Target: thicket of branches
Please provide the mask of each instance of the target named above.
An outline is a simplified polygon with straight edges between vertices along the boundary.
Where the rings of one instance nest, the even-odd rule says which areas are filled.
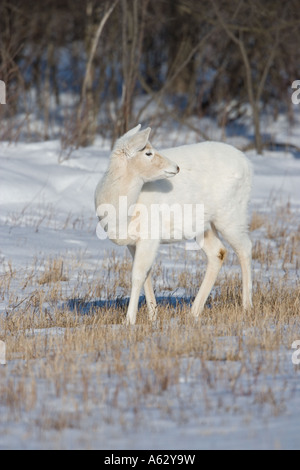
[[[6,106],[0,106],[1,119],[0,136],[5,139],[17,139],[25,129],[32,135],[32,115],[39,116],[43,126],[38,129],[40,137],[49,138],[57,131],[65,145],[91,145],[97,133],[105,135],[110,132],[114,138],[142,118],[152,104],[156,104],[164,119],[170,115],[181,122],[189,116],[215,116],[221,124],[241,117],[245,111],[246,105],[250,106],[254,129],[256,147],[260,152],[263,145],[260,127],[260,115],[266,110],[275,116],[283,109],[293,119],[289,89],[298,72],[300,60],[300,15],[299,0],[197,0],[50,0],[2,0],[0,7],[0,79],[6,83]],[[57,121],[60,129],[54,131]]]

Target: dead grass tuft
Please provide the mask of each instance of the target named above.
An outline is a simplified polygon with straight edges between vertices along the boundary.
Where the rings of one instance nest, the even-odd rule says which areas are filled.
[[[64,269],[64,265],[63,260],[59,259],[61,260],[53,259],[55,260],[49,260],[47,266],[43,275],[38,280],[39,284],[49,284],[55,282],[64,281],[68,281],[68,277],[63,274]]]

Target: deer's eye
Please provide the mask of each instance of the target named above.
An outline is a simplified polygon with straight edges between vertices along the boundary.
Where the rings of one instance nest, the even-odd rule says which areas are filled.
[[[150,157],[151,155],[152,157],[152,152],[146,152],[146,155]]]

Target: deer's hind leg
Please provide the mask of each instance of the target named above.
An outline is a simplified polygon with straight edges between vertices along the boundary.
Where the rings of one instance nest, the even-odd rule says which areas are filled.
[[[194,301],[191,312],[194,317],[198,317],[201,313],[204,307],[206,301],[209,295],[226,256],[227,251],[220,239],[214,226],[210,226],[212,227],[204,233],[204,239],[202,248],[206,255],[207,259],[207,266],[206,273],[198,293]]]
[[[252,307],[252,275],[251,271],[252,251],[252,243],[248,234],[246,230],[239,228],[238,230],[234,230],[234,227],[230,227],[230,229],[223,232],[222,234],[226,240],[232,247],[237,255],[240,263],[242,272],[243,292],[243,308],[246,310],[250,310]]]

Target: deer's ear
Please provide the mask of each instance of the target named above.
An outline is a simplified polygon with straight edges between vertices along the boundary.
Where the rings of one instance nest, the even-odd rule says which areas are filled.
[[[130,150],[130,153],[133,154],[143,149],[146,145],[148,141],[151,130],[150,126],[148,128],[132,136],[128,142],[128,146]]]
[[[138,133],[141,127],[141,124],[138,124],[137,126],[130,130],[125,133],[124,135],[117,139],[114,146],[114,150],[123,149],[125,149],[127,146],[128,148],[128,143],[131,139],[134,136]]]
[[[138,124],[137,126],[130,130],[125,133],[121,138],[123,140],[127,139],[131,137],[140,131],[141,127],[141,124]]]

